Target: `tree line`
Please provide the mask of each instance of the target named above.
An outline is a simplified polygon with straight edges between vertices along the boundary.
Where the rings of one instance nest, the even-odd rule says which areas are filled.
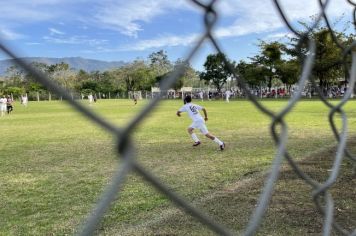
[[[205,71],[200,74],[200,78],[209,83],[213,83],[219,91],[229,78],[235,80],[237,87],[239,84],[239,77],[243,78],[251,89],[258,89],[267,88],[270,92],[273,85],[277,85],[282,86],[290,90],[291,86],[297,83],[300,76],[304,59],[308,53],[308,42],[301,41],[296,37],[291,37],[288,43],[281,43],[277,41],[270,42],[260,41],[259,45],[260,53],[248,59],[237,62],[231,61],[222,53],[218,53],[213,55],[209,55],[204,65]],[[319,26],[311,31],[309,37],[315,41],[316,45],[315,59],[311,76],[318,85],[321,91],[326,92],[333,86],[347,85],[349,76],[348,71],[351,66],[351,53],[345,55],[341,45],[345,48],[351,47],[355,38],[355,34],[347,34],[344,32],[334,32],[332,35],[327,28]],[[302,23],[307,29],[308,25]],[[352,51],[356,51],[355,46]]]
[[[172,88],[177,90],[184,86],[195,87],[200,87],[202,81],[207,85],[215,87],[219,92],[223,89],[229,79],[233,85],[239,87],[239,77],[243,78],[251,88],[268,88],[270,91],[273,84],[279,84],[289,88],[298,81],[301,71],[303,60],[308,51],[306,42],[300,44],[298,38],[291,37],[288,43],[283,43],[276,41],[270,42],[260,41],[258,46],[260,50],[258,54],[250,58],[238,62],[230,61],[224,53],[209,54],[204,64],[204,71],[200,72],[196,70],[188,63],[180,59],[174,62],[170,61],[166,53],[162,50],[150,54],[146,60],[137,59],[121,67],[102,72],[98,71],[88,72],[82,70],[76,71],[70,68],[69,64],[63,63],[48,65],[43,63],[33,62],[32,66],[47,75],[51,79],[68,90],[83,94],[98,93],[108,94],[125,93],[129,91],[150,91],[152,87],[159,87],[160,82],[179,67],[183,68],[177,81],[173,84]],[[347,66],[351,64],[351,55],[343,55],[342,49],[335,43],[335,39],[344,46],[350,46],[354,40],[355,35],[342,32],[334,32],[333,36],[326,27],[318,27],[309,34],[315,40],[317,47],[312,75],[323,90],[340,82],[340,78],[347,78]],[[34,92],[47,92],[46,88],[41,84],[29,73],[16,66],[12,66],[7,69],[5,77],[1,81],[0,93],[18,95]],[[345,60],[340,60],[345,56],[347,65],[345,65]],[[342,82],[347,83],[346,79]]]
[[[87,72],[83,70],[78,71],[71,69],[69,65],[63,62],[58,64],[48,65],[44,63],[32,62],[31,66],[37,70],[46,74],[48,78],[54,81],[66,89],[70,91],[87,95],[91,93],[113,94],[134,91],[151,90],[151,87],[159,86],[160,81],[171,73],[178,66],[184,65],[184,72],[172,87],[179,90],[184,84],[192,86],[198,81],[199,83],[199,77],[196,71],[192,68],[190,64],[179,59],[175,62],[171,62],[168,58],[167,54],[162,50],[149,55],[148,60],[136,60],[121,67],[101,72],[97,71]],[[44,93],[48,90],[32,76],[32,74],[15,65],[8,67],[4,80],[3,78],[0,93],[19,95],[27,93],[36,92]]]

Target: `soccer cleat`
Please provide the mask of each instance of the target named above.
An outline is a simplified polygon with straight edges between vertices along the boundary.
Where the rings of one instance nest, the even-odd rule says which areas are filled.
[[[220,149],[222,152],[225,148],[225,143],[223,142],[221,146],[220,144]]]
[[[201,143],[199,140],[197,143],[196,141],[193,145],[194,147],[200,145]]]

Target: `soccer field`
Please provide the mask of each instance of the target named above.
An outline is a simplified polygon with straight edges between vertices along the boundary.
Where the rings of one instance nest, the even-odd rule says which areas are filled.
[[[74,234],[88,215],[115,171],[120,165],[120,159],[115,153],[115,145],[113,137],[63,102],[30,102],[27,108],[15,102],[13,114],[0,118],[2,136],[0,159],[0,235],[52,235]],[[262,187],[264,174],[272,163],[276,150],[270,131],[271,119],[256,109],[249,101],[239,100],[228,103],[221,101],[193,101],[207,108],[209,120],[207,126],[210,132],[218,137],[226,143],[226,149],[219,152],[217,144],[197,133],[203,144],[197,147],[192,147],[193,142],[186,130],[191,122],[187,114],[177,117],[176,112],[182,105],[181,101],[162,101],[139,126],[133,134],[133,140],[136,147],[139,161],[173,190],[207,211],[214,218],[237,231],[243,230],[257,200],[246,201],[238,200],[242,212],[229,213],[226,217],[217,213],[222,210],[227,212],[232,206],[227,204],[222,192],[232,193],[238,186],[253,184],[256,188],[239,196],[245,200],[250,197],[257,198]],[[133,173],[127,179],[124,188],[119,197],[100,224],[99,234],[112,235],[177,234],[205,235],[214,233],[188,216],[178,217],[182,215],[167,198],[159,193],[139,176]],[[328,120],[329,110],[319,101],[301,100],[287,117],[287,122],[289,129],[288,150],[291,155],[299,160],[324,152],[336,144]],[[148,101],[141,101],[135,106],[131,100],[100,100],[91,106],[85,102],[85,106],[121,127],[128,123],[144,106]],[[287,232],[294,234],[305,232],[303,226],[281,224],[280,229],[270,230],[268,226],[264,226],[263,231],[272,235],[281,235]],[[346,107],[349,124],[349,137],[355,136],[356,126],[355,103],[351,100]],[[287,100],[267,100],[262,103],[273,110],[277,111],[287,104]],[[213,210],[206,204],[209,199],[214,199]],[[315,208],[310,200],[310,211]],[[303,205],[303,198],[297,204]]]

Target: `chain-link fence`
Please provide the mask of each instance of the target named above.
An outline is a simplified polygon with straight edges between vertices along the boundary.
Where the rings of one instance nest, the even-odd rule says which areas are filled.
[[[274,0],[273,3],[287,26],[299,39],[298,47],[308,44],[308,52],[300,57],[301,61],[300,68],[302,72],[296,90],[286,106],[277,114],[260,103],[256,96],[251,93],[244,78],[237,75],[231,64],[230,70],[238,81],[251,102],[261,111],[271,119],[271,135],[276,145],[276,153],[268,176],[265,185],[259,198],[259,202],[244,231],[243,235],[255,235],[262,221],[271,198],[275,183],[280,173],[281,161],[286,159],[297,175],[313,189],[312,193],[315,204],[323,217],[323,235],[330,235],[332,229],[343,235],[356,235],[356,230],[350,231],[343,228],[334,218],[334,209],[333,198],[330,192],[331,187],[335,183],[340,171],[342,161],[344,157],[348,157],[355,166],[356,164],[356,157],[348,151],[346,143],[348,128],[347,116],[343,109],[353,92],[356,78],[356,40],[346,47],[338,41],[330,24],[325,10],[330,1],[317,0],[320,6],[320,12],[308,32],[301,33],[292,26],[278,0]],[[322,21],[326,24],[334,41],[342,51],[340,55],[340,61],[345,67],[346,78],[349,85],[342,100],[336,105],[332,104],[324,97],[322,92],[318,92],[320,100],[329,108],[329,120],[332,131],[338,144],[330,174],[325,182],[318,182],[302,170],[288,151],[286,146],[288,135],[287,124],[285,120],[286,116],[301,98],[303,89],[308,80],[312,83],[315,89],[319,89],[311,75],[315,59],[316,44],[310,35],[313,29]],[[16,63],[31,74],[52,92],[60,96],[76,109],[89,118],[95,123],[117,137],[117,153],[123,160],[123,164],[116,170],[116,174],[107,188],[103,193],[92,214],[88,217],[84,226],[80,231],[81,235],[92,235],[111,204],[119,195],[127,176],[131,172],[136,172],[177,205],[204,224],[217,234],[226,235],[234,235],[233,231],[225,226],[212,220],[207,214],[196,208],[181,196],[172,191],[136,159],[135,144],[131,139],[132,132],[153,109],[160,101],[160,96],[154,97],[142,111],[125,127],[117,127],[109,123],[72,98],[71,94],[51,80],[44,74],[34,69],[13,52],[10,48],[0,41],[0,49],[10,57],[15,59]],[[211,43],[218,53],[222,51],[216,38],[212,35],[212,30],[217,20],[218,15],[215,8],[217,0],[206,1],[190,0],[204,11],[204,17],[205,31],[200,37],[193,49],[187,55],[184,62],[189,62],[203,44],[203,43]],[[184,71],[184,67],[178,67],[161,85],[161,90],[168,90],[175,81]],[[347,0],[353,15],[353,24],[356,29],[356,3],[352,0]],[[342,129],[338,129],[334,121],[337,114],[342,117]]]

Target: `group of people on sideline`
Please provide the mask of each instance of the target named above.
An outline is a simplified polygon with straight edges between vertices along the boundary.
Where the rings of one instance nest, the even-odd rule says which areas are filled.
[[[13,101],[11,97],[9,95],[7,96],[3,95],[0,99],[0,108],[1,116],[4,116],[6,113],[9,114],[13,111],[13,104],[12,106]]]
[[[11,114],[14,108],[13,107],[13,100],[12,96],[8,95],[7,96],[3,95],[0,98],[0,109],[1,117],[4,116],[6,115],[4,114]],[[27,107],[28,103],[28,99],[27,95],[21,95],[20,100],[21,104]]]
[[[96,95],[94,94],[95,95],[89,94],[88,96],[89,104],[91,105],[93,102],[96,103],[97,99]]]
[[[209,101],[213,99],[214,98],[224,98],[226,102],[229,102],[231,97],[234,96],[236,96],[236,94],[234,90],[226,90],[226,91],[222,93],[216,92],[213,93],[212,91],[207,92],[206,96],[205,94],[205,92],[201,91],[198,92],[198,94],[191,94],[192,97],[198,98],[202,101],[204,101],[204,99],[205,95],[208,99]]]

